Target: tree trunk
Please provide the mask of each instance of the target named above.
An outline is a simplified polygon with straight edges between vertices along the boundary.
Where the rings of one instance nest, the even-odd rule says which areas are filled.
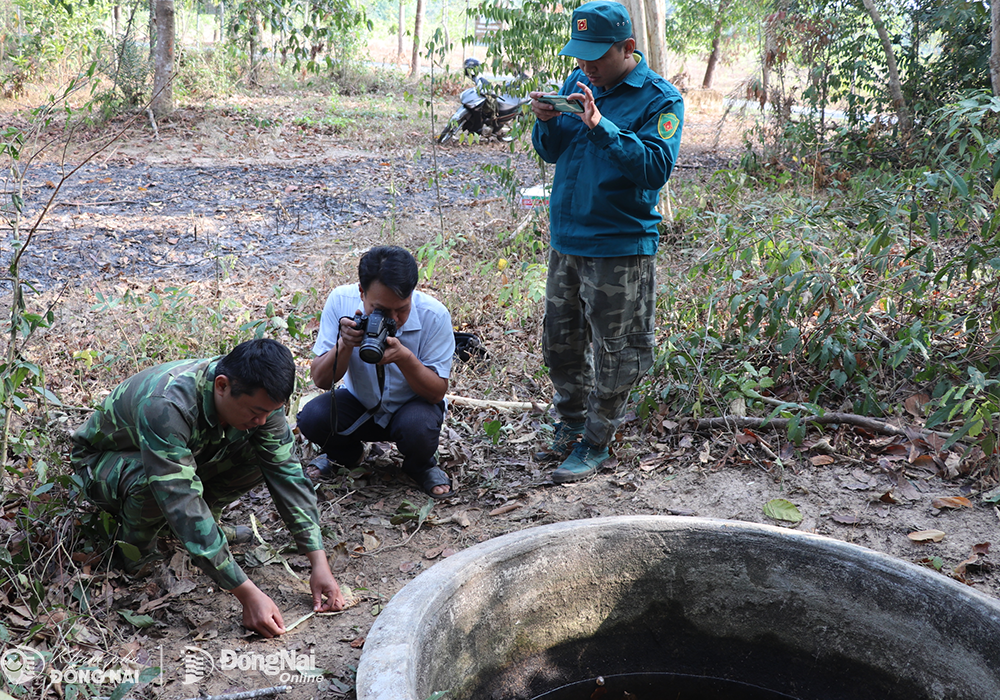
[[[995,96],[1000,96],[1000,2],[994,1],[990,3],[991,7],[991,53],[989,61],[992,88]]]
[[[153,95],[151,105],[152,112],[156,118],[160,118],[171,113],[173,109],[172,90],[172,83],[174,68],[175,11],[174,0],[155,0],[156,44],[154,66]]]
[[[865,8],[872,19],[881,42],[886,59],[889,82],[888,89],[893,108],[896,112],[900,129],[904,133],[909,131],[911,126],[906,104],[902,89],[896,62],[891,43],[883,21],[872,0],[862,0]]]
[[[149,56],[150,63],[155,63],[156,53],[156,38],[157,34],[156,23],[157,0],[148,0],[148,8],[149,12],[148,17]]]
[[[726,12],[729,4],[729,0],[719,0],[715,21],[713,25],[712,36],[712,49],[708,58],[706,69],[702,85],[702,89],[711,89],[714,78],[714,73],[720,59],[721,49],[721,36]]]
[[[665,3],[653,1],[645,3],[646,21],[646,31],[648,39],[648,58],[650,67],[658,74],[666,78],[668,69],[665,33],[666,22],[665,17]]]
[[[424,0],[417,0],[414,23],[413,49],[412,53],[410,70],[408,76],[409,78],[413,78],[417,75],[419,68],[422,26],[424,17]]]
[[[398,20],[397,43],[397,62],[402,61],[405,54],[404,43],[404,21],[405,17],[403,0],[398,0]]]
[[[632,24],[633,33],[636,43],[636,48],[644,54],[648,56],[647,44],[648,45],[646,28],[644,4],[643,0],[617,0],[627,8]]]

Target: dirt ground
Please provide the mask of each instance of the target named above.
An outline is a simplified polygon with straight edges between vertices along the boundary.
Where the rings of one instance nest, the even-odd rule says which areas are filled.
[[[351,606],[341,613],[311,617],[277,640],[263,640],[241,628],[239,602],[218,590],[179,553],[146,579],[132,580],[112,572],[107,580],[115,609],[150,615],[155,623],[137,633],[122,621],[108,621],[120,641],[112,651],[163,668],[163,683],[140,687],[138,697],[189,698],[281,685],[283,678],[258,669],[221,668],[222,651],[311,654],[326,674],[320,681],[294,682],[288,699],[354,697],[353,678],[366,636],[380,609],[409,581],[448,555],[507,532],[563,520],[627,514],[692,515],[776,524],[762,509],[772,498],[791,500],[805,517],[794,527],[868,547],[910,562],[940,563],[941,575],[958,578],[988,595],[1000,595],[1000,582],[987,556],[973,554],[973,547],[993,541],[999,512],[980,498],[978,482],[943,478],[911,458],[914,442],[906,438],[875,436],[843,424],[793,450],[779,433],[695,432],[681,418],[664,416],[649,431],[632,414],[625,423],[612,466],[585,483],[556,486],[532,456],[550,433],[551,420],[544,412],[474,407],[455,401],[447,420],[440,452],[456,486],[454,497],[438,502],[418,529],[413,517],[392,523],[409,500],[411,515],[427,501],[395,468],[399,457],[388,447],[367,462],[367,474],[319,486],[321,516],[339,582],[351,590]],[[468,186],[481,178],[481,164],[505,162],[508,151],[496,144],[455,144],[437,154],[446,171],[443,212],[427,178],[432,167],[429,143],[419,158],[406,148],[375,152],[318,132],[250,131],[190,108],[160,127],[157,139],[147,130],[129,136],[101,155],[64,187],[28,270],[41,288],[70,282],[65,295],[79,304],[92,302],[94,290],[114,290],[127,279],[144,278],[181,286],[198,284],[217,275],[220,250],[242,284],[323,290],[350,279],[357,252],[379,241],[416,247],[430,239],[440,216],[455,235],[484,236],[509,217],[501,196]],[[550,386],[533,374],[540,364],[536,317],[504,328],[476,328],[491,354],[485,363],[457,363],[451,393],[469,398],[548,402]],[[730,162],[741,146],[735,125],[727,125],[717,148],[718,99],[689,99],[681,163],[673,180],[703,179]],[[274,552],[255,543],[236,547],[252,579],[280,605],[287,626],[310,613],[306,559],[293,553],[262,565]],[[228,522],[248,525],[253,514],[263,538],[279,549],[289,540],[264,491],[251,493],[226,512]],[[34,207],[50,192],[59,172],[51,162],[32,172],[27,200]],[[483,423],[501,417],[506,427],[496,444],[483,432]],[[524,184],[535,184],[531,160],[522,154],[515,160]],[[916,543],[910,532],[942,530],[941,542]],[[499,373],[513,389],[503,396],[490,391]],[[234,281],[223,293],[244,293]]]

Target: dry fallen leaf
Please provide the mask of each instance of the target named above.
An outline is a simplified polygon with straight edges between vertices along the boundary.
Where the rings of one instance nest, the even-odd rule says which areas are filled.
[[[364,551],[371,552],[375,551],[380,546],[381,542],[379,538],[371,531],[363,532],[363,539]]]
[[[639,461],[639,467],[641,471],[646,472],[651,471],[661,465],[664,460],[664,456],[660,453],[656,452],[642,456]]]
[[[336,574],[341,573],[346,570],[349,563],[350,557],[345,542],[339,542],[333,548],[329,558],[331,571]]]
[[[831,519],[840,524],[851,525],[857,524],[861,522],[860,518],[852,515],[848,515],[835,513],[830,516]]]
[[[926,394],[920,393],[909,396],[904,402],[904,408],[912,415],[917,418],[923,418],[923,405],[927,403],[931,398]]]
[[[457,511],[459,512],[452,513],[450,517],[450,521],[464,528],[470,527],[472,523],[467,511]]]
[[[824,455],[817,455],[809,458],[810,463],[814,466],[822,466],[832,464],[835,462],[835,458],[830,455],[822,454]]]
[[[972,507],[972,504],[970,500],[964,497],[957,496],[955,497],[947,497],[937,498],[932,501],[932,507],[940,509],[951,508]]]
[[[432,560],[441,555],[444,548],[442,547],[434,547],[424,552],[423,555],[427,560]]]
[[[924,530],[909,533],[908,538],[915,542],[941,542],[947,533],[939,530]]]

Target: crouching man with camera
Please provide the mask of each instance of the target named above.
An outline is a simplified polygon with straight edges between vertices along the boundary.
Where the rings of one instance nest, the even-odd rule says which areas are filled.
[[[402,470],[429,496],[442,499],[451,494],[451,479],[436,465],[436,455],[455,345],[450,313],[439,301],[415,289],[418,279],[417,262],[407,250],[397,247],[375,247],[363,255],[358,266],[359,285],[342,285],[331,292],[324,307],[310,374],[316,386],[327,390],[343,378],[345,385],[307,403],[298,414],[298,428],[307,439],[320,446],[324,456],[311,463],[321,476],[333,476],[338,465],[353,469],[365,459],[367,442],[387,441],[395,443],[403,458]]]

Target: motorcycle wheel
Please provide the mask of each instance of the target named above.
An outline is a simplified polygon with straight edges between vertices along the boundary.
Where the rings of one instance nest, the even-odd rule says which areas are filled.
[[[460,121],[450,121],[448,125],[444,128],[438,138],[438,143],[443,144],[452,139],[463,127],[465,123],[465,119]]]

